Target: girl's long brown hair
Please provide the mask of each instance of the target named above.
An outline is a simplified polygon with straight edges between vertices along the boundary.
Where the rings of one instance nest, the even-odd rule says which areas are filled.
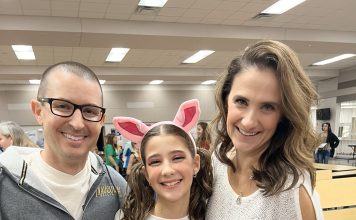
[[[178,136],[183,138],[193,158],[195,156],[194,143],[191,137],[187,133],[177,126],[170,124],[162,124],[148,131],[141,143],[141,149],[140,149],[142,160],[133,165],[131,173],[128,179],[128,184],[131,189],[126,198],[125,204],[122,209],[124,220],[145,220],[147,217],[154,208],[155,204],[155,193],[146,179],[142,168],[146,165],[145,154],[145,147],[150,138],[161,135],[171,135]],[[210,152],[204,149],[197,149],[197,152],[200,156],[200,169],[196,176],[193,180],[190,193],[190,198],[188,210],[189,218],[195,220],[202,220],[205,218],[205,214],[207,207],[207,201],[212,193],[213,178]]]

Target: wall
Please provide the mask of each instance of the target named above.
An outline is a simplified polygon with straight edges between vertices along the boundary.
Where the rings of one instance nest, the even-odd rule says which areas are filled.
[[[164,120],[172,120],[176,113],[180,104],[187,100],[195,98],[200,101],[201,109],[201,115],[200,119],[206,121],[210,121],[213,117],[215,113],[214,90],[214,86],[163,86],[159,85],[153,86],[123,86],[103,85],[104,101],[104,107],[107,108],[106,125],[106,132],[110,132],[112,118],[119,115],[131,117],[135,117],[145,122],[154,122]],[[40,128],[34,118],[30,108],[30,100],[36,97],[37,91],[37,86],[31,87],[23,87],[27,89],[14,88],[11,90],[0,90],[0,121],[11,120],[15,121],[21,125],[26,129],[30,130]]]

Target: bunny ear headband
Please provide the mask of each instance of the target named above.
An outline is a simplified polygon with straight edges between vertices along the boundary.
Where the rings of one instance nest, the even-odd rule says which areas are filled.
[[[196,98],[185,102],[181,104],[179,108],[173,121],[162,121],[154,124],[150,126],[148,126],[141,121],[137,119],[129,117],[113,117],[113,123],[116,129],[127,139],[136,143],[140,143],[147,132],[151,129],[159,125],[164,124],[172,124],[177,126],[184,130],[192,139],[195,148],[196,148],[194,140],[189,132],[196,124],[199,119],[200,113],[199,102]]]

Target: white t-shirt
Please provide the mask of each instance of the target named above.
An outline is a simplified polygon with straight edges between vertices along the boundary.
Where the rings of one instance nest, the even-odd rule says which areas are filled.
[[[84,167],[80,172],[75,175],[70,175],[57,170],[52,167],[45,162],[41,157],[40,151],[29,158],[29,165],[35,174],[48,189],[50,191],[53,193],[54,199],[61,203],[68,211],[72,215],[74,219],[81,219],[83,212],[82,206],[84,205],[85,199],[90,186],[90,174],[91,170],[90,159],[88,158],[86,163]]]
[[[241,197],[240,202],[237,202],[237,198],[239,197],[232,188],[229,183],[227,171],[228,171],[228,166],[222,163],[213,155],[214,171],[214,176],[213,193],[209,200],[207,212],[206,216],[206,220],[224,220],[229,219],[260,220],[280,220],[284,219],[295,220],[302,220],[302,218],[299,201],[299,188],[302,183],[312,200],[317,218],[317,220],[323,220],[322,210],[320,204],[319,197],[316,191],[312,191],[312,189],[309,177],[306,177],[304,183],[299,182],[296,186],[289,190],[285,191],[273,196],[267,197],[263,196],[261,188],[247,197]]]

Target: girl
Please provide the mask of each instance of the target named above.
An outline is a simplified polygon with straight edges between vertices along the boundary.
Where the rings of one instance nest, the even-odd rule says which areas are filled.
[[[207,201],[212,192],[212,171],[209,152],[201,148],[197,151],[194,140],[188,131],[194,126],[198,119],[200,113],[198,100],[190,100],[181,105],[173,121],[165,121],[157,123],[149,127],[140,121],[131,118],[119,117],[114,118],[113,122],[118,131],[128,139],[136,143],[140,144],[140,150],[142,161],[133,165],[130,177],[128,179],[128,183],[131,189],[122,210],[123,214],[123,219],[132,220],[183,219],[183,220],[194,219],[204,219],[206,209]]]

